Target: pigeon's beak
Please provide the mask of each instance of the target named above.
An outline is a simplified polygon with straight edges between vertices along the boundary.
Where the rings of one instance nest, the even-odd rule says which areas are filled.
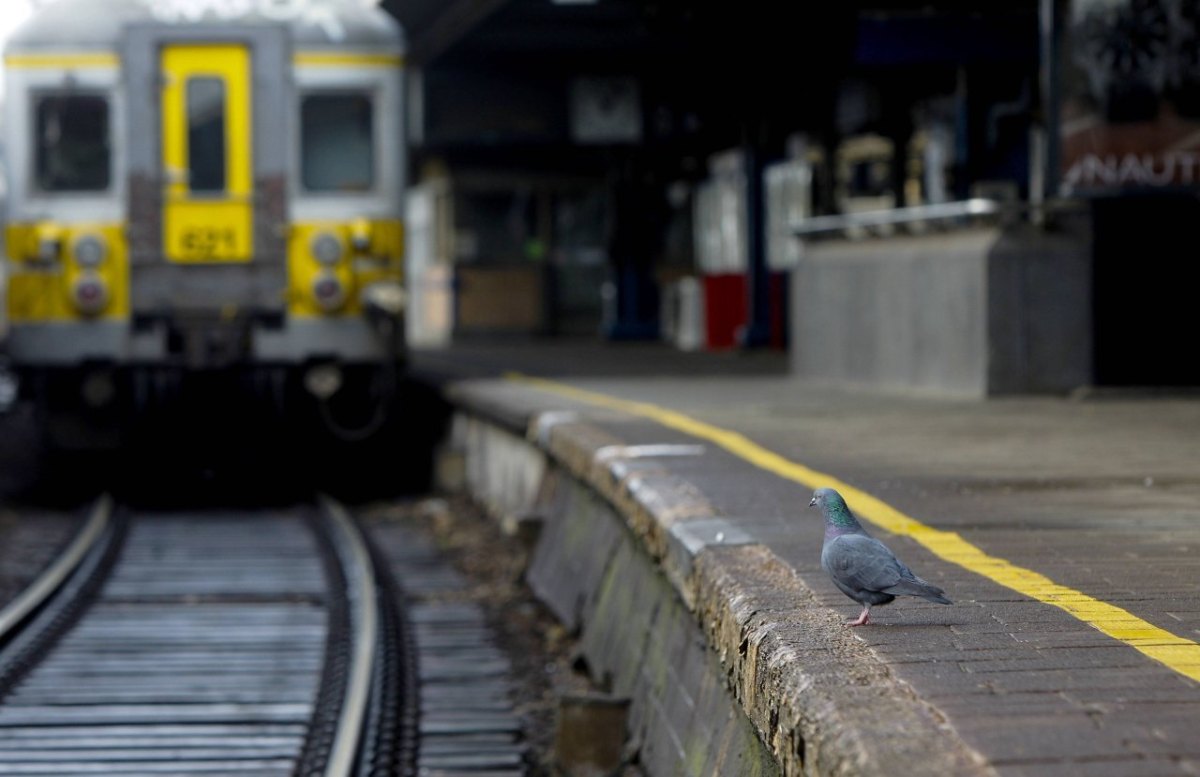
[[[809,506],[809,507],[813,507],[817,505],[817,500],[816,496],[814,496],[810,499]]]

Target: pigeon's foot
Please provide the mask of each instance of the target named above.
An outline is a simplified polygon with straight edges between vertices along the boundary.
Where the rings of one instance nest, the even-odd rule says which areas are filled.
[[[869,625],[870,621],[869,614],[869,607],[865,607],[857,620],[848,621],[844,624],[848,627],[852,627]]]

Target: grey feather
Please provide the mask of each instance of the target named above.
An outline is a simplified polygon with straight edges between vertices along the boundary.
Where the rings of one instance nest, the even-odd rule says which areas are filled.
[[[868,534],[850,511],[838,491],[822,488],[815,492],[809,506],[820,506],[827,528],[820,562],[838,589],[865,607],[857,625],[869,623],[868,614],[870,606],[886,604],[902,595],[919,597],[935,603],[952,604],[941,589],[918,577],[881,542]]]

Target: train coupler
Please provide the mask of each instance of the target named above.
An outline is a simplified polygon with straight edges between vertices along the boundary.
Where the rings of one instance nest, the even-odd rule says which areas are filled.
[[[310,395],[322,403],[328,401],[341,390],[344,382],[343,370],[335,363],[321,363],[307,369],[303,378],[303,385]]]

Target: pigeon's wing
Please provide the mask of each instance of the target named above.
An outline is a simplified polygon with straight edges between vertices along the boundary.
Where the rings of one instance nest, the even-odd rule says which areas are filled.
[[[842,590],[848,593],[866,591],[881,592],[896,585],[901,581],[905,568],[888,548],[877,540],[864,534],[848,534],[836,538],[825,544],[822,554],[822,565]]]
[[[826,544],[822,554],[822,564],[842,591],[853,598],[860,598],[868,592],[894,596],[905,595],[918,597],[941,604],[952,604],[942,589],[918,577],[881,542],[867,535],[852,534],[838,537]]]

